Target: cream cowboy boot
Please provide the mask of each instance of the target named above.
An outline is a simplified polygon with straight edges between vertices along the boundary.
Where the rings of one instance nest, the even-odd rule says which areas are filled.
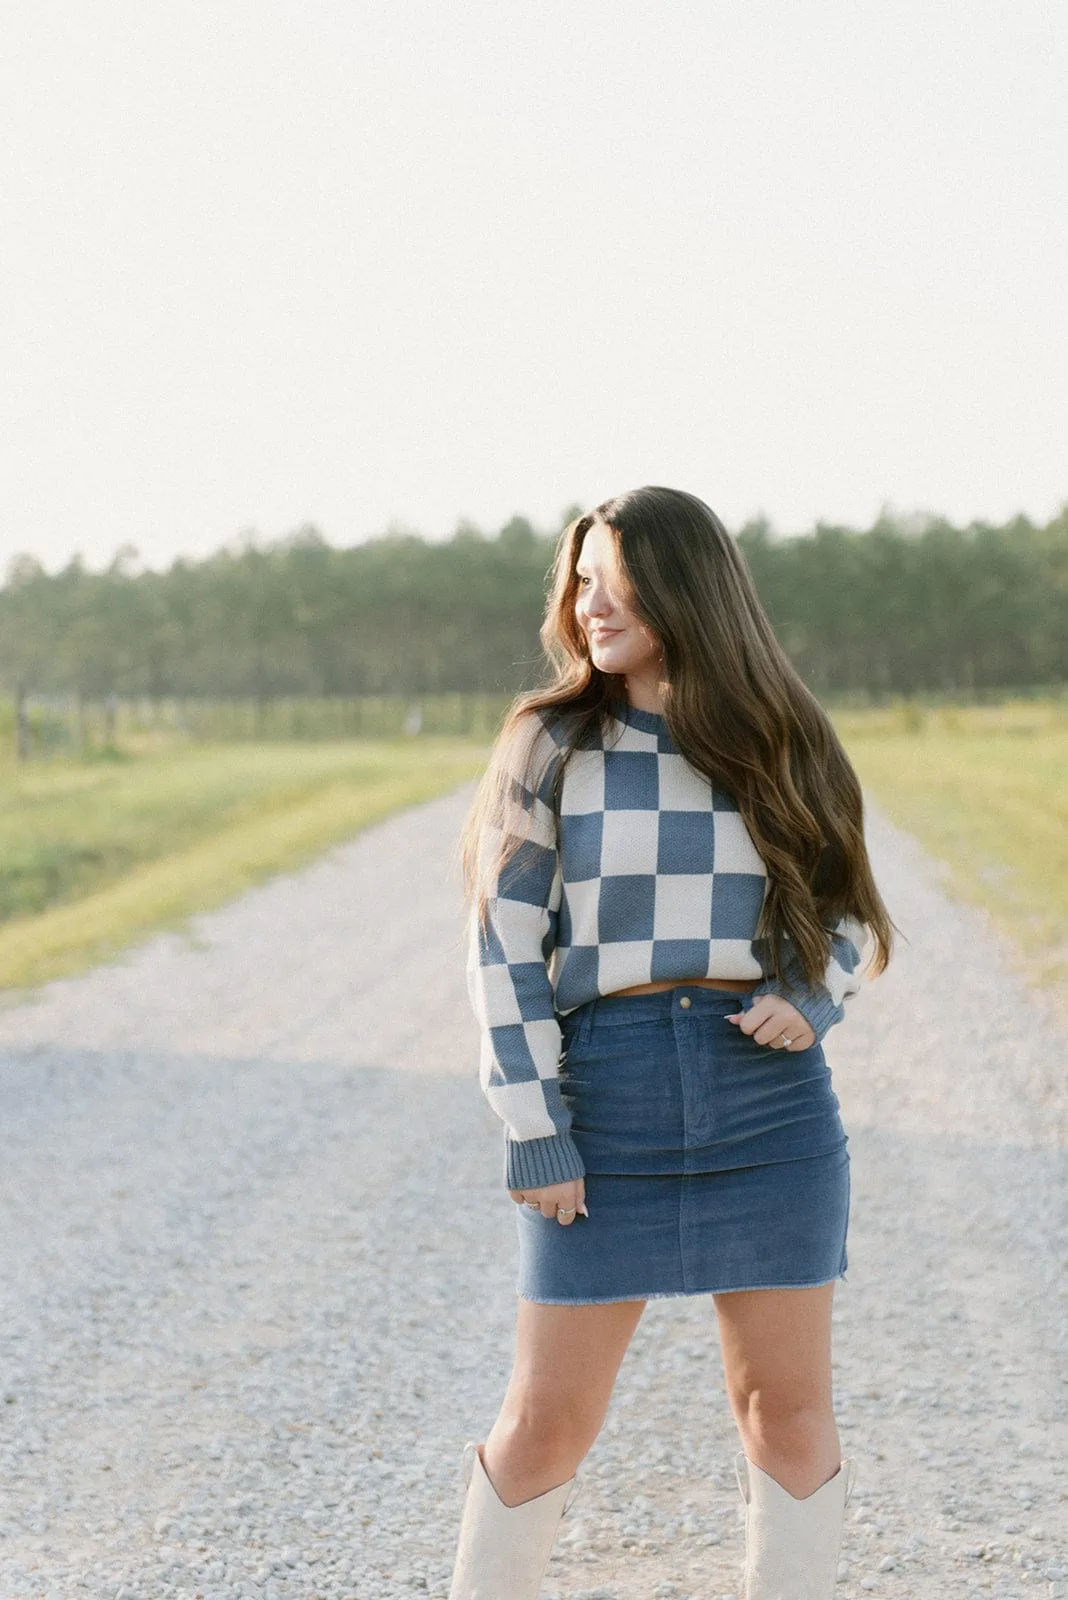
[[[549,1560],[561,1518],[573,1500],[572,1488],[577,1486],[575,1477],[513,1508],[502,1504],[485,1470],[478,1445],[468,1441],[463,1451],[463,1471],[467,1486],[449,1600],[538,1600],[541,1583]]]
[[[745,1507],[746,1565],[744,1579],[744,1600],[831,1600],[835,1589],[845,1506],[853,1487],[854,1461],[842,1461],[838,1473],[807,1498],[795,1499],[779,1483],[739,1452],[734,1466]]]

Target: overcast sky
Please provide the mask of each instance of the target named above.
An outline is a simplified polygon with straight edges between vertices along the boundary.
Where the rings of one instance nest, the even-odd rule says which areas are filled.
[[[97,568],[129,541],[149,567],[213,550],[253,527],[269,539],[312,521],[333,544],[349,544],[398,524],[441,538],[463,517],[492,530],[517,511],[556,531],[564,508],[653,482],[697,492],[734,528],[761,512],[783,533],[829,519],[867,527],[883,506],[1000,521],[1020,511],[1045,521],[1068,499],[1067,12],[1051,0],[762,3],[356,0],[35,0],[6,10],[0,64],[0,573],[13,550],[33,551],[52,571],[78,550]]]

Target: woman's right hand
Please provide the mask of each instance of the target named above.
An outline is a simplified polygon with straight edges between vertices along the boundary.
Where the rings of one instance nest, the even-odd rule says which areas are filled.
[[[562,1226],[569,1226],[578,1214],[586,1216],[584,1179],[580,1178],[542,1187],[508,1191],[513,1200],[521,1204],[529,1204],[532,1209],[539,1209],[545,1218],[556,1219]]]

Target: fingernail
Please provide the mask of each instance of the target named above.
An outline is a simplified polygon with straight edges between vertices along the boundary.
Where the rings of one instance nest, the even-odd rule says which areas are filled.
[[[583,1203],[578,1207],[578,1211],[584,1216],[588,1217],[589,1215],[586,1205]]]

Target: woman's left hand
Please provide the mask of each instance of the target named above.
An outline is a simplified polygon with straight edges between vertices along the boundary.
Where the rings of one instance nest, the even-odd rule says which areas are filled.
[[[759,996],[748,1010],[729,1015],[727,1020],[738,1025],[742,1032],[753,1037],[756,1042],[776,1048],[798,1051],[810,1048],[817,1040],[811,1025],[796,1008],[781,996],[769,994]],[[789,1045],[783,1044],[783,1033],[791,1040]]]

